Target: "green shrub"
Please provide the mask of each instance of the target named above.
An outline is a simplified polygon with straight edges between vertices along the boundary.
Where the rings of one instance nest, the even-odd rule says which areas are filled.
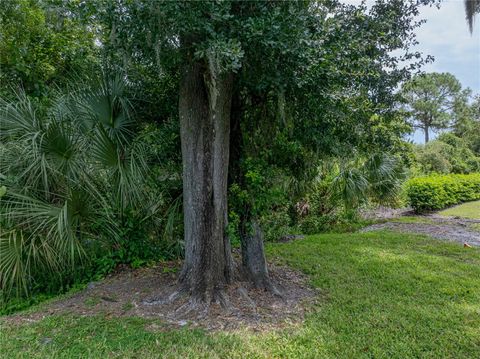
[[[276,241],[280,239],[286,235],[296,234],[299,230],[292,224],[292,219],[286,206],[282,206],[267,214],[262,216],[259,221],[264,234],[264,239],[267,241]]]
[[[417,212],[422,212],[442,209],[449,206],[468,201],[476,200],[480,199],[480,174],[458,175],[434,175],[414,178],[408,181],[406,186],[406,190],[410,205]]]
[[[425,174],[438,173],[446,174],[451,173],[466,174],[480,172],[480,157],[476,156],[468,146],[465,140],[450,133],[443,133],[436,139],[424,145],[418,145],[415,150],[417,164],[421,173]]]

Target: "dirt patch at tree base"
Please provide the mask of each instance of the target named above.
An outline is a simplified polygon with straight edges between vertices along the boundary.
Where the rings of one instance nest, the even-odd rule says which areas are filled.
[[[268,291],[255,289],[249,282],[237,282],[226,289],[225,293],[230,305],[226,307],[214,303],[200,310],[187,311],[189,299],[186,295],[170,302],[166,299],[177,291],[177,271],[179,263],[170,262],[136,270],[124,269],[100,282],[89,284],[86,289],[69,297],[46,304],[37,311],[29,313],[22,313],[4,317],[3,320],[16,323],[34,322],[49,316],[61,314],[72,314],[81,316],[102,315],[116,317],[136,317],[160,319],[162,324],[152,324],[147,327],[148,330],[161,331],[185,326],[203,328],[209,330],[224,330],[228,331],[244,328],[259,331],[282,327],[301,322],[308,308],[319,299],[319,292],[308,285],[306,276],[287,267],[270,265],[269,269],[272,280],[282,293],[282,298]]]

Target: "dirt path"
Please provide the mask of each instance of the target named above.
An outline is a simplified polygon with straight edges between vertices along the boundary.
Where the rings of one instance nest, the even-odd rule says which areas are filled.
[[[463,244],[466,243],[472,246],[480,246],[480,231],[472,227],[477,224],[480,228],[480,220],[473,220],[439,216],[440,215],[430,215],[428,216],[422,216],[410,217],[413,222],[402,221],[402,217],[383,223],[373,225],[366,227],[361,231],[365,232],[386,229],[402,232],[422,234],[430,236],[436,239],[451,241]]]

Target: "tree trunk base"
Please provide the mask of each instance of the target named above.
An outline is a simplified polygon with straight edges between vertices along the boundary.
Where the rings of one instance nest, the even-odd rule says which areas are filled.
[[[256,289],[262,289],[279,297],[283,297],[282,292],[279,286],[275,285],[269,275],[267,264],[264,252],[264,244],[263,233],[257,222],[253,221],[254,222],[242,224],[242,269],[244,278],[252,283]]]
[[[194,293],[181,283],[171,287],[171,289],[159,297],[155,297],[142,301],[141,304],[147,306],[163,306],[171,308],[169,317],[178,319],[193,318],[200,320],[210,315],[211,309],[215,312],[220,311],[228,316],[237,314],[241,311],[232,303],[232,300],[236,302],[239,300],[246,305],[256,311],[257,305],[255,298],[249,295],[249,291],[253,290],[257,293],[263,291],[272,297],[285,302],[284,288],[279,284],[275,283],[269,276],[253,282],[250,276],[246,274],[245,270],[241,270],[241,266],[235,265],[236,270],[234,274],[235,281],[221,289],[214,289],[198,293]]]
[[[174,307],[173,316],[180,319],[192,316],[197,319],[201,319],[209,315],[210,307],[215,306],[221,308],[221,310],[227,314],[233,314],[239,311],[233,306],[226,290],[216,290],[212,292],[199,295],[192,295],[188,293],[188,291],[180,286],[180,288],[176,287],[172,293],[161,298],[156,298],[143,301],[142,304],[149,306],[159,306],[164,305]]]
[[[198,295],[188,290],[171,274],[163,274],[156,270],[149,276],[142,279],[130,279],[135,286],[133,290],[131,283],[126,285],[128,289],[122,299],[126,303],[134,303],[135,307],[131,310],[138,316],[161,319],[165,325],[181,326],[190,325],[207,329],[222,330],[236,329],[245,326],[255,328],[269,328],[276,323],[293,322],[300,320],[303,316],[303,308],[309,303],[314,301],[318,292],[308,287],[308,280],[303,274],[286,267],[271,265],[269,273],[269,280],[255,284],[239,271],[235,273],[234,281],[222,288]],[[138,292],[152,291],[152,297],[137,302],[138,298]],[[114,303],[124,315],[123,303]]]

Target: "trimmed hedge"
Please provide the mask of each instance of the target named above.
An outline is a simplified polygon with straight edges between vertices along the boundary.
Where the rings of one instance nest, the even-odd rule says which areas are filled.
[[[480,200],[480,173],[464,175],[460,174],[442,175],[433,175],[414,178],[409,180],[406,185],[406,190],[410,205],[417,212],[422,212],[434,210],[439,210],[447,207],[453,205],[468,201],[476,200]]]

